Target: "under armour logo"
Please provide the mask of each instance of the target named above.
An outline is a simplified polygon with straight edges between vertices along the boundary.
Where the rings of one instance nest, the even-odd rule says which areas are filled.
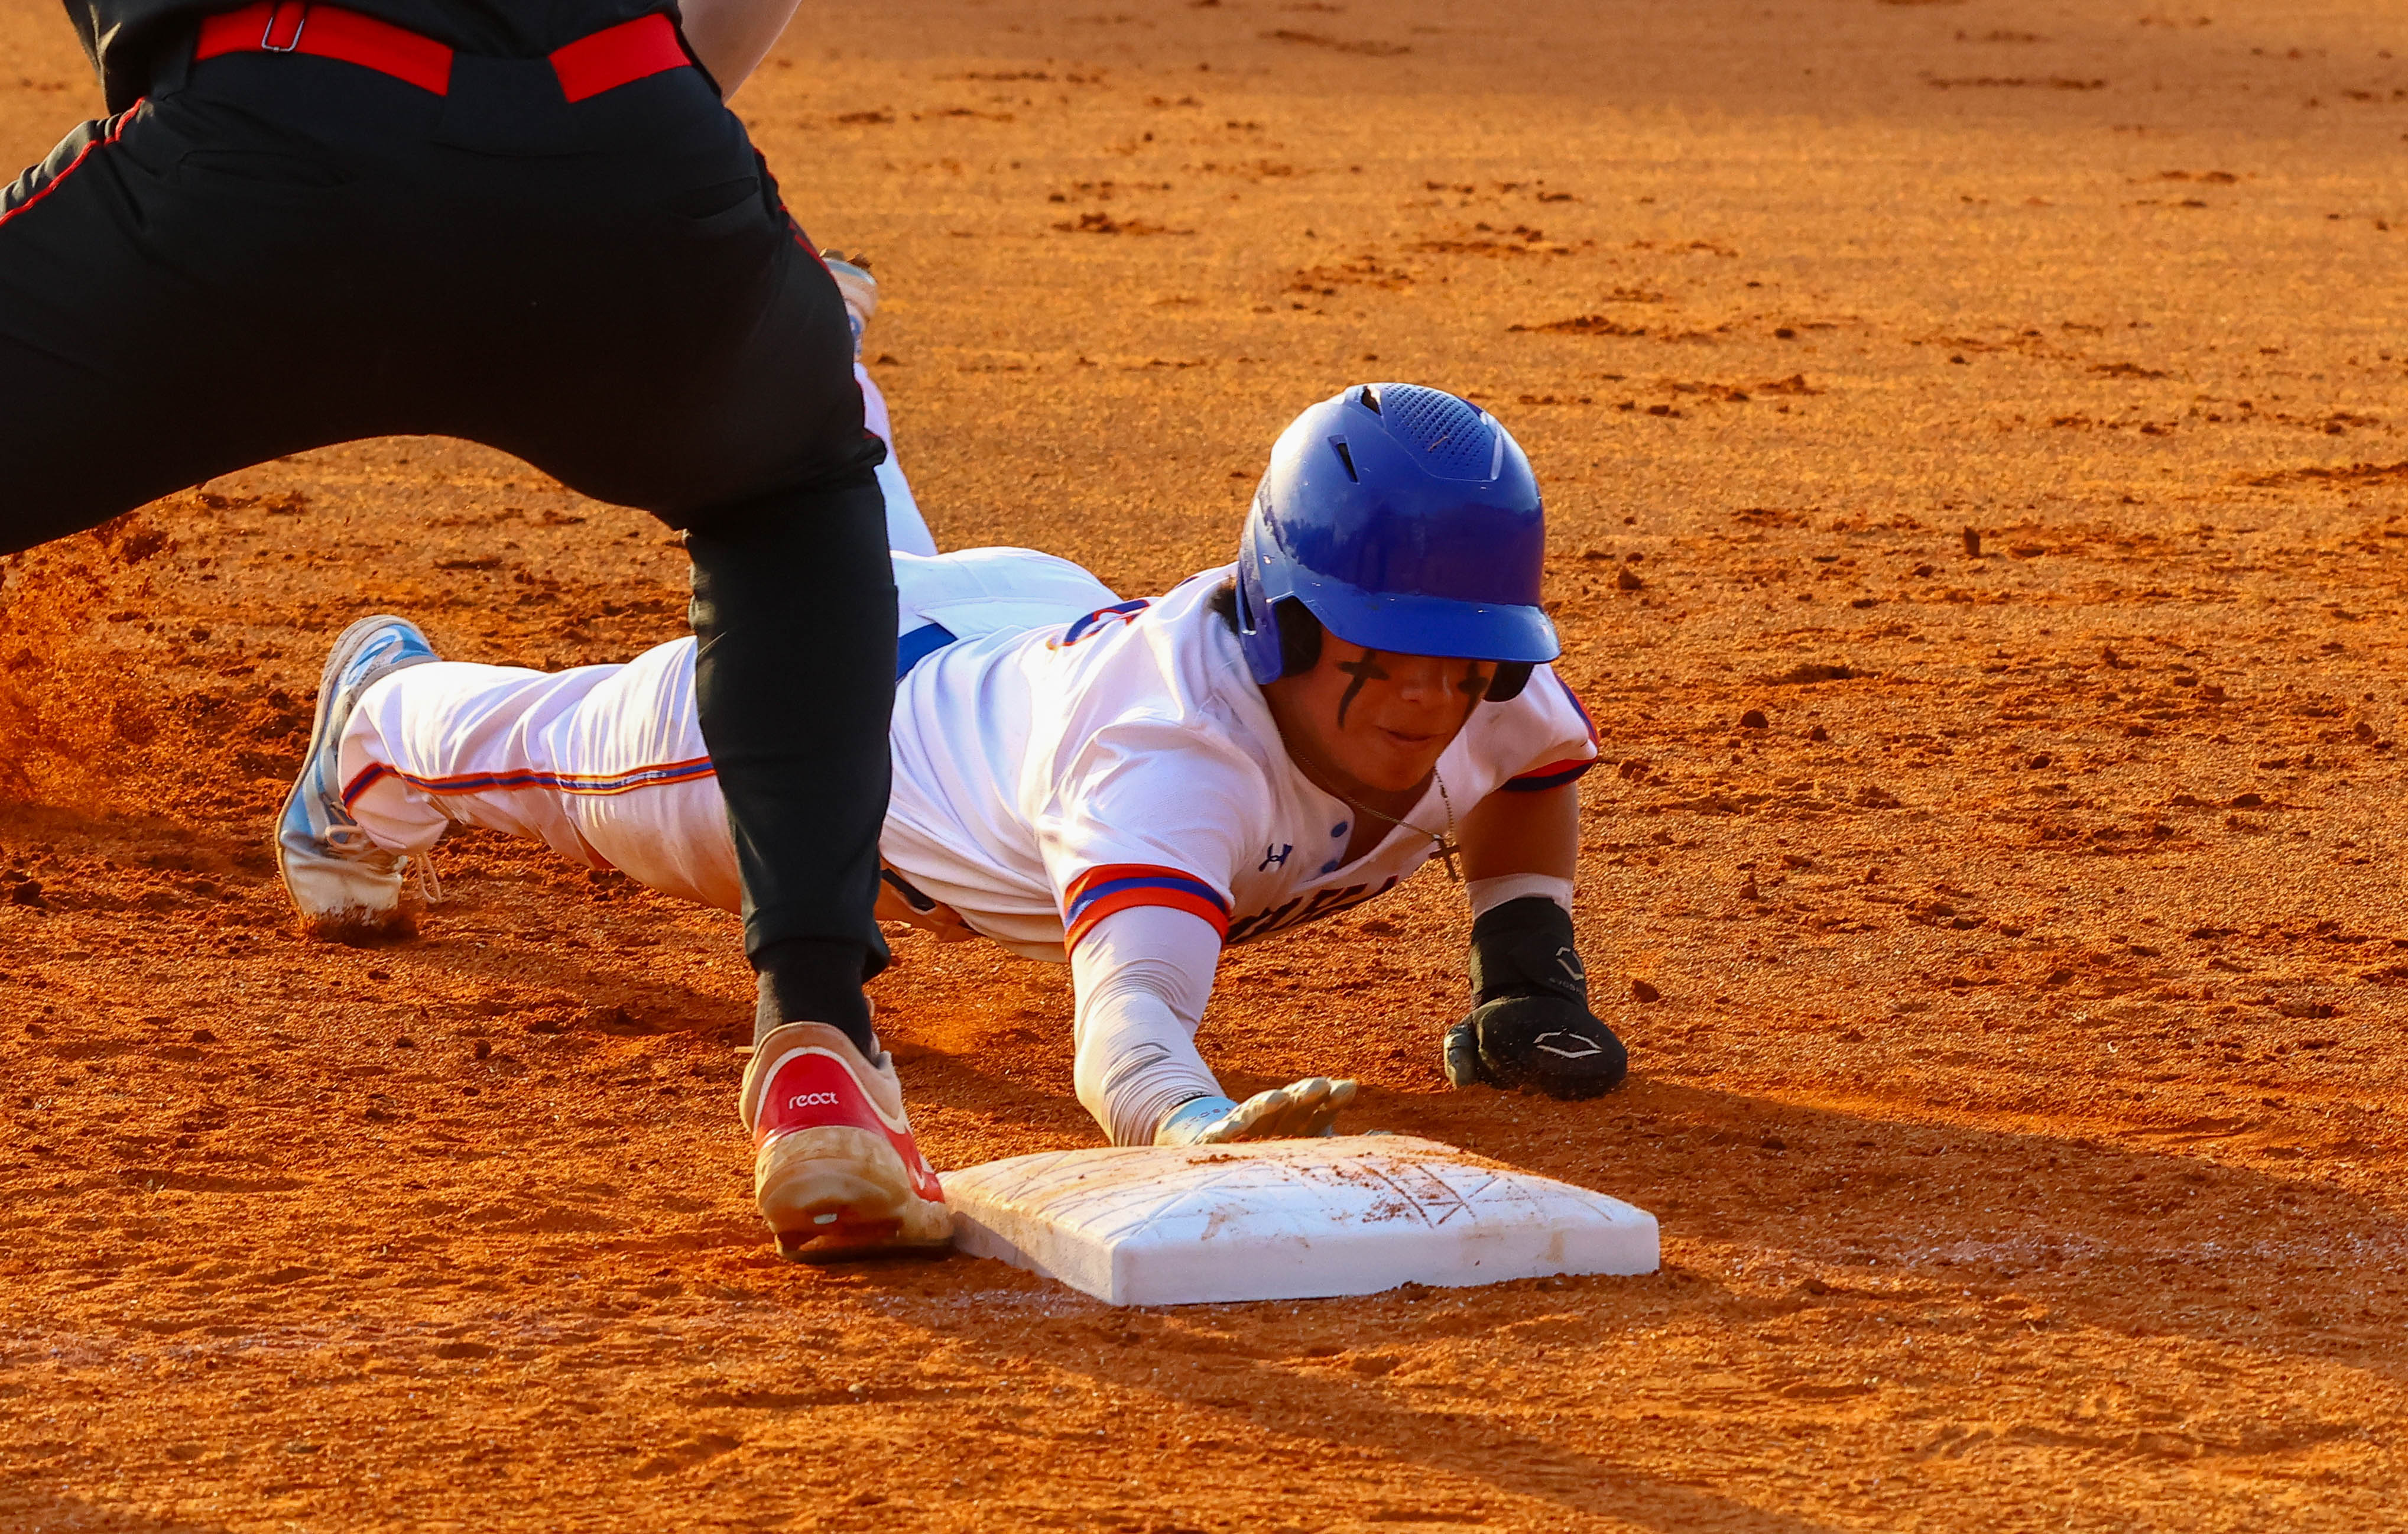
[[[1267,846],[1265,856],[1258,865],[1257,871],[1265,871],[1274,865],[1283,867],[1293,850],[1293,844],[1280,844],[1275,851]]]

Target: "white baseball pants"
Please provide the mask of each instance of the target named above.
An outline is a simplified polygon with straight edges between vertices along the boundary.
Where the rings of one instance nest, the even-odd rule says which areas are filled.
[[[700,732],[694,695],[694,640],[687,638],[658,646],[626,666],[598,666],[549,674],[510,667],[446,663],[396,672],[362,697],[341,744],[339,764],[348,809],[380,847],[421,855],[454,823],[541,840],[561,853],[595,867],[615,867],[665,894],[733,911],[740,904],[740,886],[722,798]],[[934,556],[935,543],[894,453],[890,411],[870,376],[856,363],[867,428],[890,445],[878,475],[886,502],[890,546],[908,554]],[[907,628],[924,621],[907,611]]]
[[[423,853],[452,823],[538,839],[591,867],[615,867],[672,896],[738,910],[741,893],[725,813],[701,733],[694,690],[695,640],[689,637],[660,645],[627,663],[551,672],[445,661],[404,668],[370,686],[356,705],[339,747],[338,767],[346,808],[380,848],[407,854]],[[995,547],[924,557],[895,553],[900,631],[909,635],[934,622],[959,641],[1068,623],[1120,598],[1069,561],[1033,551]]]
[[[898,462],[887,403],[864,366],[856,361],[853,371],[863,394],[866,428],[887,445],[888,455],[875,472],[884,498],[890,548],[897,552],[926,556],[935,555],[939,551]]]
[[[585,667],[557,673],[450,662],[407,667],[370,687],[356,706],[340,745],[339,770],[347,809],[379,846],[396,853],[422,855],[455,823],[540,840],[564,855],[595,867],[612,867],[673,896],[731,910],[739,909],[741,889],[724,807],[701,735],[693,690],[695,641],[689,638],[658,646],[626,665]]]

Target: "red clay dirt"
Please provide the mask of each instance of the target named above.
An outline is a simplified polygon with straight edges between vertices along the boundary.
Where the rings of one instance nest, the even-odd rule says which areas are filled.
[[[0,602],[1,1524],[13,1530],[1589,1527],[1735,1531],[2401,1527],[2408,1392],[2400,707],[2408,521],[2404,29],[2373,0],[2187,10],[1969,4],[1120,0],[816,3],[738,103],[814,236],[877,252],[889,296],[868,340],[941,542],[1039,544],[1140,594],[1223,558],[1277,425],[1350,378],[1418,379],[1473,393],[1521,434],[1552,494],[1551,591],[1609,762],[1588,783],[1580,922],[1604,1008],[1634,1046],[1628,1089],[1589,1105],[1442,1089],[1435,1036],[1463,1007],[1461,898],[1434,869],[1386,901],[1229,959],[1207,1041],[1240,1090],[1317,1071],[1365,1078],[1356,1115],[1623,1196],[1663,1218],[1663,1272],[1325,1302],[1120,1312],[997,1264],[962,1259],[817,1271],[779,1264],[752,1216],[733,1104],[749,990],[731,923],[491,839],[459,838],[417,941],[365,952],[302,940],[266,853],[326,640],[360,612],[409,613],[453,656],[552,666],[620,659],[681,628],[683,559],[663,530],[477,447],[415,438],[331,448],[220,480],[8,565]],[[1062,972],[910,936],[876,996],[939,1167],[1097,1140],[1072,1097]],[[97,102],[55,6],[0,0],[0,143],[26,163]]]

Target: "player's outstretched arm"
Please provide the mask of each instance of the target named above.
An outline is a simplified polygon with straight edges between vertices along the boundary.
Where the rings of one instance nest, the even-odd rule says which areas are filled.
[[[1317,1077],[1257,1095],[1241,1104],[1227,1097],[1195,1047],[1194,1037],[1209,996],[1223,941],[1213,925],[1188,911],[1158,906],[1138,906],[1113,912],[1084,932],[1070,953],[1076,1003],[1075,1083],[1079,1097],[1116,1145],[1194,1144],[1313,1136],[1329,1133],[1336,1115],[1354,1097],[1356,1082]]]
[[[730,97],[758,66],[785,28],[797,7],[798,0],[681,0],[680,10],[683,34],[695,55],[719,84],[723,98]]]
[[[1619,1084],[1627,1073],[1627,1054],[1621,1041],[1589,1009],[1584,968],[1578,953],[1570,910],[1578,847],[1578,786],[1570,783],[1540,792],[1498,791],[1466,817],[1461,838],[1466,877],[1475,916],[1469,961],[1474,1010],[1444,1037],[1443,1062],[1449,1080],[1458,1087],[1475,1084],[1533,1088],[1565,1099],[1596,1096]]]

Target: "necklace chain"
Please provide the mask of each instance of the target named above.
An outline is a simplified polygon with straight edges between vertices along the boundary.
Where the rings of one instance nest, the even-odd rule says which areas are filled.
[[[1459,849],[1454,839],[1455,825],[1451,798],[1442,778],[1433,768],[1432,777],[1439,790],[1446,821],[1444,834],[1432,832],[1415,824],[1366,806],[1343,796],[1336,796],[1356,812],[1426,837],[1434,842],[1436,852],[1442,861],[1451,882],[1461,883],[1461,876],[1455,861]]]

